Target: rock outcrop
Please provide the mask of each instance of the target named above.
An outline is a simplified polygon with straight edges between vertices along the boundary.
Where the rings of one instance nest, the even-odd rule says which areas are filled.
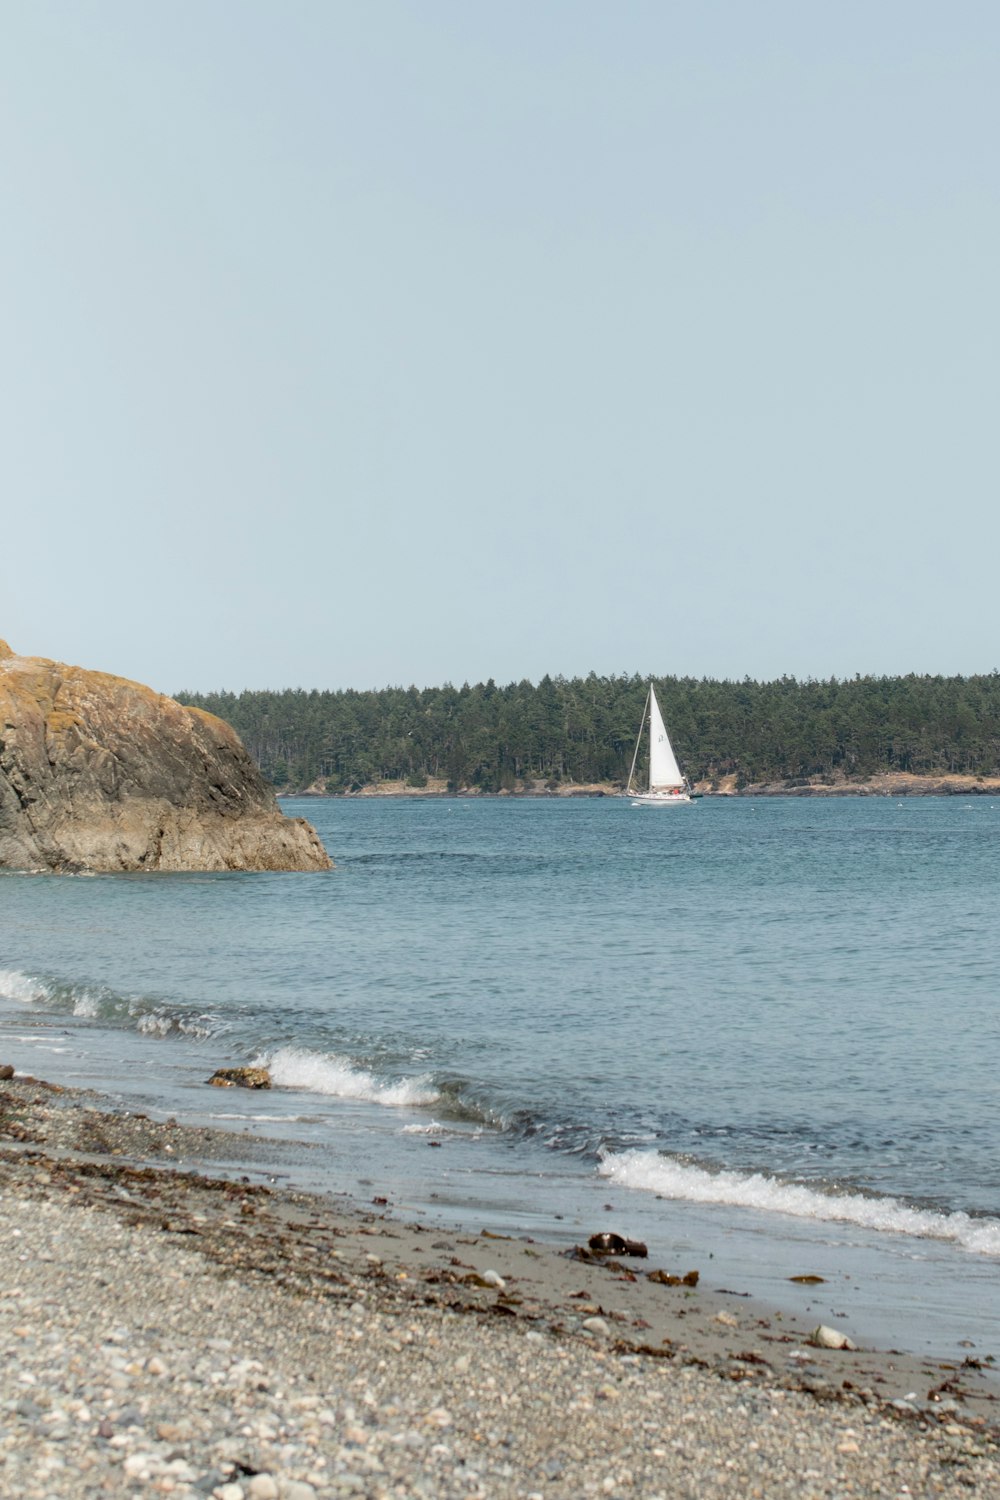
[[[219,719],[122,678],[38,658],[20,657],[0,640],[0,868],[52,871],[322,870],[331,863],[314,829],[304,819],[287,819],[234,731]]]
[[[219,1069],[207,1080],[209,1085],[222,1088],[239,1087],[250,1089],[271,1089],[272,1083],[268,1068],[250,1066]]]

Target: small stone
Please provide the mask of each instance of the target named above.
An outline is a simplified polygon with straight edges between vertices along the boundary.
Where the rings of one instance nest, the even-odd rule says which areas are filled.
[[[855,1350],[857,1346],[853,1342],[846,1334],[824,1325],[819,1325],[810,1336],[810,1341],[814,1346],[832,1349],[847,1350]]]
[[[581,1325],[582,1329],[595,1336],[606,1337],[610,1334],[610,1326],[604,1318],[597,1316],[585,1318]]]
[[[292,1480],[283,1482],[280,1490],[281,1500],[315,1500],[316,1493],[314,1487],[305,1481]]]
[[[241,1087],[251,1089],[270,1089],[272,1085],[269,1071],[265,1068],[253,1067],[218,1069],[208,1080],[209,1085],[217,1087]]]
[[[228,1482],[217,1487],[212,1493],[216,1500],[245,1500],[245,1493],[242,1485],[234,1482]]]
[[[197,1476],[192,1483],[194,1490],[202,1495],[211,1495],[219,1484],[225,1482],[217,1469]]]
[[[720,1311],[715,1316],[715,1321],[720,1324],[727,1327],[734,1328],[739,1327],[739,1319],[733,1314],[726,1311]]]
[[[278,1500],[279,1492],[278,1485],[271,1474],[264,1472],[253,1475],[247,1482],[246,1489],[248,1500]]]
[[[620,1254],[644,1258],[648,1255],[648,1248],[645,1243],[629,1239],[613,1232],[604,1231],[590,1236],[588,1240],[588,1249],[596,1255]]]
[[[482,1279],[484,1283],[501,1291],[505,1290],[506,1283],[496,1270],[489,1269],[483,1273]]]
[[[165,1473],[170,1476],[176,1481],[193,1485],[197,1477],[195,1470],[182,1458],[176,1458],[169,1461],[165,1467]]]
[[[160,1422],[155,1429],[157,1438],[164,1442],[177,1443],[185,1440],[187,1436],[187,1430],[178,1424],[167,1422]]]

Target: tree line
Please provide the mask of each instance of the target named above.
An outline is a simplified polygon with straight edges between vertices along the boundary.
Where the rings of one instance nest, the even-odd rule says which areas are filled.
[[[331,792],[354,790],[380,781],[401,780],[416,788],[442,777],[451,790],[510,791],[530,783],[624,783],[632,759],[649,679],[637,675],[597,676],[544,678],[536,685],[525,680],[500,687],[493,681],[458,687],[257,691],[178,694],[178,701],[215,713],[234,727],[268,779],[281,790],[294,792],[321,780]],[[1000,673],[965,677],[905,676],[801,681],[791,677],[769,682],[664,677],[653,679],[678,760],[689,780],[716,783],[735,775],[736,785],[815,778],[862,779],[879,772],[1000,774]]]

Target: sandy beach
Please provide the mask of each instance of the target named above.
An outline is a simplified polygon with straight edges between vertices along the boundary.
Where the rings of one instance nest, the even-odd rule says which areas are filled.
[[[877,1350],[831,1350],[812,1345],[810,1322],[760,1307],[733,1288],[682,1279],[697,1266],[662,1266],[630,1253],[585,1260],[525,1239],[442,1231],[398,1218],[376,1191],[370,1204],[269,1189],[249,1175],[268,1155],[267,1141],[154,1121],[104,1108],[100,1097],[17,1078],[0,1083],[0,1232],[4,1245],[0,1325],[7,1355],[0,1391],[0,1487],[8,1494],[43,1497],[147,1493],[238,1500],[340,1496],[687,1496],[996,1495],[1000,1490],[997,1379],[972,1353],[961,1367]],[[206,1164],[243,1152],[249,1172],[221,1177]],[[628,1226],[606,1223],[593,1229],[628,1236]]]

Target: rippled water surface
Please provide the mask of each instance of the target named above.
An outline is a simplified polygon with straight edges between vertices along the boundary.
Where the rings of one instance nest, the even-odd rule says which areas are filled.
[[[63,878],[7,876],[0,880],[0,1015],[12,1061],[72,1081],[103,1083],[161,1109],[274,1124],[308,1142],[376,1139],[390,1152],[426,1134],[454,1145],[455,1197],[481,1194],[492,1176],[516,1200],[518,1176],[614,1186],[637,1201],[730,1205],[784,1224],[793,1219],[950,1244],[965,1256],[1000,1256],[1000,939],[997,918],[999,807],[990,798],[704,800],[686,807],[638,811],[622,800],[355,800],[285,804],[313,821],[338,864],[333,874]],[[282,1087],[264,1099],[207,1098],[203,1079],[216,1065],[265,1060]]]

